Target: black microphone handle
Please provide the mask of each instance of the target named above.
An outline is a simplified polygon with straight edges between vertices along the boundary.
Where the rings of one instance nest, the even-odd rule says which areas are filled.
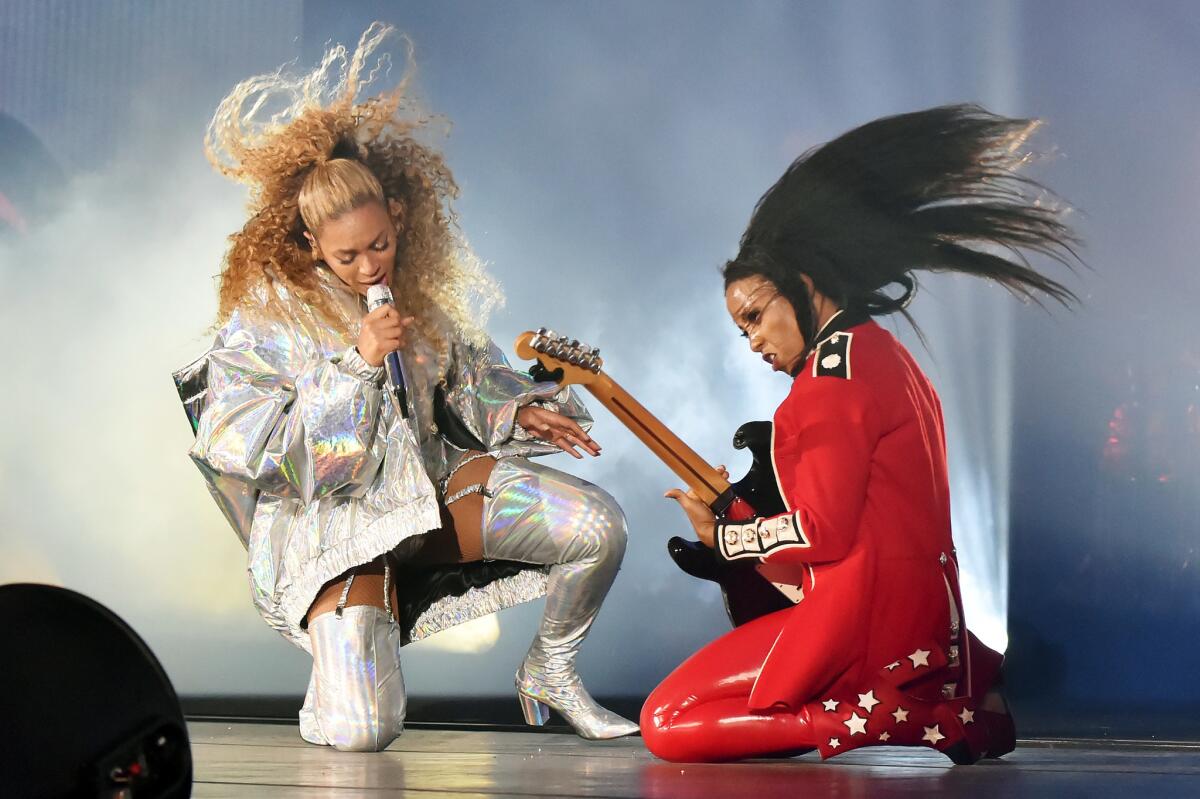
[[[393,351],[385,356],[385,366],[387,374],[387,379],[392,388],[399,405],[402,418],[409,419],[409,413],[406,386],[400,361],[397,353]]]

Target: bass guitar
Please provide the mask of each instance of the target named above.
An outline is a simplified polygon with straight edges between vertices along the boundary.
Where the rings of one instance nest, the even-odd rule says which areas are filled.
[[[778,489],[770,458],[771,422],[761,421],[745,423],[736,431],[732,444],[737,449],[749,449],[753,463],[744,477],[732,484],[602,370],[603,362],[597,349],[544,328],[520,334],[514,348],[521,359],[538,361],[529,372],[536,379],[584,387],[712,509],[720,521],[744,521],[787,511]],[[721,560],[703,543],[672,537],[667,546],[670,557],[686,574],[720,584],[731,623],[738,626],[765,614],[789,607],[802,598],[800,587],[771,581],[762,572],[762,566],[746,559],[730,563]]]

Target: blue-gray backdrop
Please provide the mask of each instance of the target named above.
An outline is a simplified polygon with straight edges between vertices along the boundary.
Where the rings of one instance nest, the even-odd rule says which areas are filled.
[[[901,328],[942,392],[948,419],[956,524],[971,624],[995,646],[1010,641],[1012,692],[1042,729],[1194,735],[1200,696],[1200,582],[1196,568],[1200,486],[1200,282],[1192,262],[1200,246],[1200,11],[1193,3],[1050,2],[363,2],[161,3],[6,0],[0,4],[0,195],[0,307],[8,351],[0,430],[0,581],[43,579],[90,593],[122,614],[148,639],[184,695],[299,694],[307,676],[306,658],[260,624],[247,597],[242,552],[185,457],[190,435],[167,375],[205,347],[224,237],[242,223],[243,192],[208,169],[199,140],[216,103],[237,80],[292,60],[311,66],[328,42],[352,43],[373,19],[393,22],[415,41],[420,97],[454,124],[443,146],[462,189],[461,227],[509,295],[489,328],[505,348],[521,329],[546,324],[602,346],[612,374],[712,461],[745,467],[728,449],[729,434],[742,420],[767,417],[788,387],[750,355],[723,314],[718,267],[731,254],[754,201],[796,154],[876,116],[961,100],[1048,121],[1037,142],[1049,155],[1032,172],[1075,204],[1089,268],[1075,275],[1053,270],[1085,300],[1076,312],[1022,306],[996,289],[951,278],[928,278],[914,311],[930,341],[926,350]],[[644,695],[672,666],[727,626],[717,596],[673,570],[661,549],[683,520],[660,492],[677,482],[597,405],[595,434],[606,447],[598,462],[555,461],[609,488],[627,509],[632,535],[627,561],[580,664],[589,685],[600,695]],[[503,695],[536,621],[537,605],[511,610],[411,648],[404,668],[413,695]]]

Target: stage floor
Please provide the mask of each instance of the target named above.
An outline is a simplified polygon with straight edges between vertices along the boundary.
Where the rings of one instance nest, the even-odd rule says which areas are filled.
[[[568,733],[409,729],[382,754],[342,753],[302,742],[295,725],[194,721],[189,724],[195,768],[194,797],[220,797],[428,797],[432,799],[543,797],[646,797],[682,799],[701,797],[748,797],[758,799],[813,797],[867,797],[874,799],[935,794],[972,799],[1050,797],[1137,797],[1141,799],[1200,796],[1200,745],[1168,744],[1025,742],[1007,758],[959,768],[941,756],[925,750],[882,748],[853,752],[821,764],[815,754],[789,760],[710,765],[674,765],[655,760],[636,737],[606,742],[586,742]]]

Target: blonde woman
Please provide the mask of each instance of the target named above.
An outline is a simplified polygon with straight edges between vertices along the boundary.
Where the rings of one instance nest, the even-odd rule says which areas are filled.
[[[241,82],[219,106],[206,137],[206,152],[219,171],[251,186],[251,218],[233,237],[220,277],[218,333],[212,350],[174,376],[197,435],[190,454],[246,548],[253,601],[268,624],[313,655],[313,670],[299,722],[303,739],[345,750],[383,750],[402,730],[406,700],[399,662],[401,645],[545,593],[546,608],[532,646],[516,674],[516,688],[528,723],[542,724],[553,707],[585,738],[609,738],[637,732],[636,725],[596,705],[575,674],[574,659],[619,568],[627,540],[623,514],[613,499],[595,486],[526,458],[556,452],[599,454],[586,410],[569,392],[511,369],[479,325],[500,292],[459,239],[449,202],[458,191],[442,156],[417,139],[424,122],[405,97],[406,85],[367,98],[367,88],[387,63],[378,53],[395,31],[376,23],[364,34],[353,54],[334,47],[314,72],[294,78],[279,72]],[[398,393],[385,379],[384,360],[392,351],[399,355],[406,390]],[[365,296],[375,284],[389,285],[396,303],[367,311]]]

